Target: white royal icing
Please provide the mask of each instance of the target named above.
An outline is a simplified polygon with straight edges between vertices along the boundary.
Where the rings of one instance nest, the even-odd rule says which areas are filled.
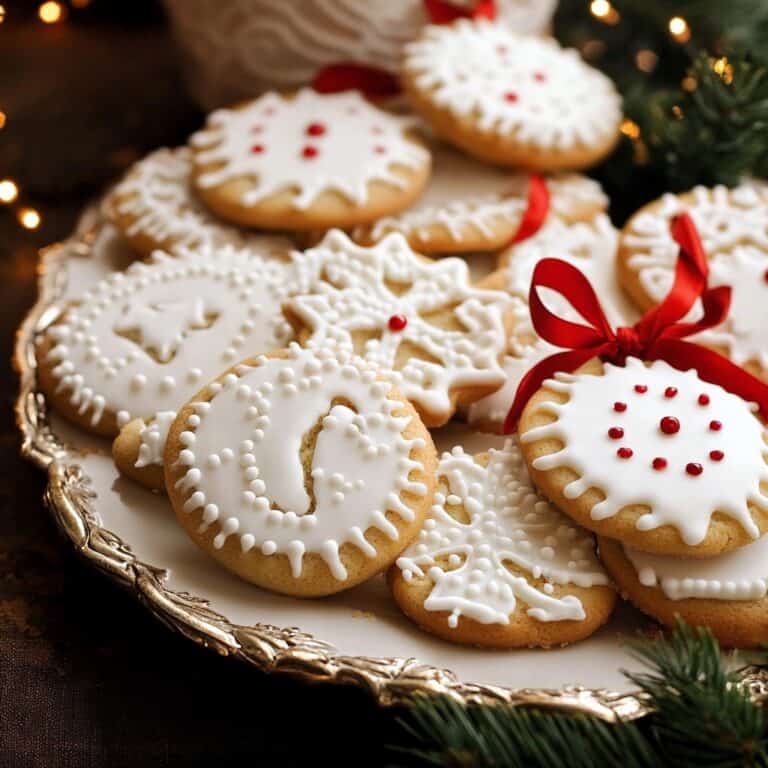
[[[290,250],[291,244],[288,239],[276,236],[256,235],[225,224],[215,217],[195,195],[190,186],[191,168],[191,152],[187,147],[172,149],[159,149],[134,164],[122,181],[117,184],[107,200],[106,212],[132,217],[132,221],[125,230],[127,236],[144,235],[156,241],[190,248],[229,244],[240,247],[249,247],[266,255],[284,254]]]
[[[583,272],[593,287],[609,322],[615,327],[630,323],[636,314],[620,287],[616,276],[615,261],[619,235],[606,214],[599,214],[589,221],[568,223],[558,216],[549,216],[545,225],[533,236],[507,251],[507,262],[502,270],[505,280],[505,289],[515,298],[514,315],[514,331],[510,337],[508,354],[502,362],[506,378],[505,386],[471,405],[467,414],[470,423],[503,423],[521,379],[530,368],[545,357],[561,350],[536,337],[530,318],[528,298],[531,281],[536,264],[543,258],[551,257],[563,260],[575,266]],[[585,322],[563,297],[544,287],[539,291],[546,306],[561,317],[576,322]]]
[[[590,146],[604,141],[616,134],[621,116],[620,99],[610,79],[585,63],[575,50],[563,49],[552,39],[518,36],[496,23],[462,20],[449,26],[430,26],[420,39],[406,46],[404,70],[414,74],[417,87],[431,92],[430,97],[438,107],[445,108],[458,117],[474,116],[480,129],[502,135],[514,134],[519,141],[543,148],[567,151],[575,147]]]
[[[195,151],[194,162],[197,167],[213,165],[195,180],[203,189],[248,176],[253,184],[243,188],[241,203],[251,206],[281,191],[294,189],[293,207],[305,210],[322,192],[335,191],[359,206],[367,202],[370,182],[379,181],[403,189],[407,184],[395,168],[426,169],[430,163],[428,151],[405,134],[414,121],[379,110],[354,91],[331,94],[320,94],[311,89],[302,89],[292,98],[270,92],[239,109],[219,110],[211,114],[205,127],[190,139]]]
[[[183,447],[176,461],[187,470],[174,486],[184,494],[184,513],[202,509],[202,530],[217,525],[214,547],[221,548],[229,536],[236,535],[244,553],[256,547],[265,555],[282,554],[288,556],[294,578],[301,577],[304,553],[319,554],[335,578],[343,582],[348,576],[338,549],[350,543],[372,558],[377,552],[364,533],[374,527],[395,542],[399,537],[398,527],[385,516],[390,512],[411,523],[415,512],[399,498],[403,492],[422,497],[429,491],[425,484],[408,479],[411,472],[424,470],[423,464],[410,456],[413,450],[425,446],[422,438],[407,438],[402,434],[413,418],[403,411],[402,401],[390,399],[391,382],[377,379],[377,368],[342,351],[302,349],[291,343],[288,359],[259,357],[253,367],[245,365],[213,385],[211,401],[193,403],[194,413],[187,418],[187,429],[178,436]],[[320,423],[309,472],[305,472],[300,453],[304,436]]]
[[[624,546],[625,554],[632,564],[642,585],[648,587],[659,587],[670,600],[680,600],[689,598],[745,601],[762,599],[768,592],[768,536],[762,536],[754,542],[738,549],[709,558],[676,557],[650,554]]]
[[[136,262],[125,271],[113,274],[82,295],[66,313],[65,321],[47,330],[54,343],[48,357],[59,391],[69,392],[69,402],[80,414],[91,413],[91,423],[97,424],[105,410],[116,413],[119,427],[136,417],[148,418],[159,411],[174,410],[195,394],[204,383],[241,358],[285,346],[294,334],[281,312],[281,304],[291,290],[299,289],[291,263],[257,257],[253,252],[225,247],[192,252],[180,251],[177,259],[157,251],[150,263]]]
[[[753,360],[768,369],[768,244],[768,188],[753,184],[744,184],[733,189],[720,186],[712,188],[697,187],[691,191],[691,201],[687,202],[672,194],[664,195],[655,210],[643,211],[630,220],[629,227],[623,236],[623,246],[632,252],[627,261],[628,267],[636,273],[643,289],[654,302],[662,300],[671,287],[678,250],[669,230],[670,219],[685,210],[690,214],[699,232],[710,267],[709,286],[732,286],[732,300],[727,318],[721,325],[694,337],[697,342],[723,347],[731,359],[739,365]]]
[[[176,411],[159,411],[148,425],[143,426],[139,433],[140,441],[137,458],[134,465],[137,469],[153,465],[162,466],[165,447],[170,427],[176,417]]]
[[[517,230],[527,204],[528,175],[514,173],[480,162],[446,146],[432,146],[433,168],[426,190],[416,203],[400,214],[381,218],[369,227],[361,227],[353,232],[353,237],[358,238],[362,235],[376,242],[388,233],[397,231],[409,238],[416,236],[424,241],[433,236],[430,229],[440,227],[440,236],[458,244],[478,235],[493,241],[498,239],[497,228]],[[551,209],[554,214],[567,216],[573,212],[574,206],[587,206],[602,209],[607,208],[607,199],[597,181],[577,174],[563,174],[546,179],[551,197]]]
[[[579,475],[562,490],[566,499],[575,499],[591,488],[598,488],[606,498],[592,506],[591,519],[598,521],[613,517],[628,505],[643,505],[649,510],[637,518],[636,528],[646,532],[667,524],[676,528],[687,546],[699,545],[705,538],[714,511],[734,519],[754,539],[760,534],[748,507],[749,503],[768,512],[768,496],[760,485],[768,482],[766,431],[749,403],[719,386],[701,381],[694,369],[682,373],[660,360],[648,365],[631,356],[623,367],[605,363],[604,375],[560,374],[544,383],[546,388],[569,396],[565,404],[542,400],[534,411],[556,417],[552,423],[530,429],[520,436],[523,444],[553,438],[564,444],[560,450],[533,460],[534,468],[545,471],[567,466]],[[679,430],[670,434],[662,430],[662,418],[677,418]],[[666,460],[666,468],[653,469],[653,461],[658,458]],[[702,471],[695,475],[688,472],[689,465],[697,465]],[[623,434],[611,437],[610,430],[620,429]],[[631,456],[622,458],[618,452],[630,450]],[[698,400],[703,395],[709,401],[703,405]],[[648,387],[646,392],[635,391],[637,387]],[[668,397],[668,387],[677,391]],[[722,452],[717,460],[712,452]]]
[[[418,537],[396,562],[406,581],[426,575],[434,584],[423,605],[427,611],[449,611],[448,625],[456,628],[461,614],[484,624],[508,624],[519,599],[527,606],[526,614],[539,621],[583,620],[586,614],[580,599],[574,595],[552,596],[554,585],[572,584],[582,587],[607,584],[608,580],[595,555],[593,538],[538,494],[531,482],[516,442],[509,440],[502,450],[490,450],[488,466],[482,466],[459,446],[442,455],[437,474],[447,485],[447,493],[437,492],[434,505]],[[448,511],[449,506],[462,506],[468,518],[467,523],[455,518]],[[508,564],[537,580],[546,580],[542,589],[535,585],[527,577],[508,569]]]
[[[446,258],[434,263],[414,253],[400,233],[394,233],[370,248],[355,245],[340,231],[332,230],[317,247],[304,253],[305,263],[321,277],[312,293],[294,297],[285,304],[312,332],[307,344],[317,346],[334,345],[354,349],[356,333],[368,337],[357,353],[383,367],[392,371],[401,345],[406,344],[417,350],[397,371],[398,387],[422,411],[448,418],[452,412],[451,395],[454,390],[477,386],[494,387],[504,383],[499,358],[507,345],[502,313],[509,307],[509,298],[501,292],[476,289],[470,286],[467,262],[457,258]],[[442,311],[452,313],[459,326],[454,329],[441,329],[430,320],[430,316]],[[389,320],[398,316],[408,320],[404,328],[392,331]]]

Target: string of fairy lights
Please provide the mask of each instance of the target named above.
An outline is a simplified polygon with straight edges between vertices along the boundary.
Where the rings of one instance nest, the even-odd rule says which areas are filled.
[[[36,230],[42,225],[42,217],[39,211],[28,205],[19,204],[22,193],[17,182],[10,178],[1,178],[0,183],[0,205],[12,206],[19,226],[28,230]],[[45,26],[66,23],[72,10],[84,9],[89,6],[94,0],[69,0],[62,2],[55,0],[46,0],[37,7],[37,21]],[[594,18],[607,25],[614,26],[620,23],[621,15],[609,0],[587,0],[589,11]],[[671,39],[682,45],[688,42],[691,36],[691,30],[686,20],[677,14],[668,18],[667,27]],[[658,55],[652,50],[645,48],[634,53],[635,66],[642,72],[651,73],[658,63]],[[642,153],[643,149],[639,126],[633,120],[625,119],[621,127],[622,133],[632,140],[637,155]],[[601,40],[587,40],[582,47],[582,52],[587,59],[599,57],[603,44]],[[713,59],[712,67],[727,83],[732,74],[727,58]],[[693,78],[685,78],[682,83],[683,88],[690,91],[697,87]],[[0,132],[4,128],[10,118],[0,106]],[[8,14],[4,6],[0,4],[0,25],[7,20]]]

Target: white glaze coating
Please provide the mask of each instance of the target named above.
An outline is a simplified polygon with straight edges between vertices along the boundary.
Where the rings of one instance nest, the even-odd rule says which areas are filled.
[[[163,148],[151,153],[133,165],[127,174],[115,187],[106,202],[105,209],[112,219],[117,215],[130,216],[134,221],[124,230],[128,236],[142,235],[156,241],[191,248],[230,244],[239,247],[248,247],[262,254],[279,256],[288,252],[293,245],[287,238],[253,234],[226,224],[212,214],[194,194],[190,186],[191,168],[191,151],[186,147],[171,149]]]
[[[534,460],[533,467],[542,472],[567,466],[580,476],[564,488],[563,495],[575,500],[590,488],[598,488],[606,497],[592,507],[591,518],[597,521],[611,518],[628,505],[645,505],[649,510],[637,518],[636,529],[646,532],[667,524],[676,528],[687,545],[695,546],[705,539],[715,510],[737,522],[754,539],[760,534],[749,510],[748,503],[768,512],[768,496],[760,485],[768,482],[766,431],[748,403],[718,386],[701,381],[693,369],[682,373],[660,360],[647,366],[636,358],[628,358],[625,367],[604,364],[604,375],[560,374],[544,383],[546,388],[568,395],[566,403],[541,402],[534,411],[555,416],[554,422],[528,430],[520,436],[523,443],[553,438],[563,443],[562,449]],[[676,433],[663,433],[661,423],[666,416],[678,419],[679,429]],[[655,458],[667,459],[667,466],[659,471],[651,466]],[[697,475],[690,474],[686,467],[694,462],[703,470]],[[610,437],[609,428],[624,430],[621,437]],[[623,459],[617,452],[628,448],[634,453]],[[710,400],[705,406],[698,402],[701,394]],[[614,408],[617,402],[627,406],[621,413]],[[722,451],[719,461],[709,454],[713,451]],[[678,390],[673,396],[666,396],[667,387]],[[635,386],[648,387],[644,393],[635,390]]]
[[[249,251],[223,247],[190,252],[179,250],[177,259],[157,251],[149,263],[136,262],[124,272],[116,272],[82,295],[78,304],[69,309],[64,322],[47,331],[55,344],[48,355],[59,390],[69,393],[69,402],[81,414],[90,413],[94,426],[105,411],[116,413],[119,427],[136,417],[147,418],[162,410],[175,410],[212,377],[241,358],[284,346],[294,335],[280,310],[284,298],[298,288],[293,264],[259,257]]]
[[[764,369],[768,369],[768,217],[768,187],[747,183],[733,189],[697,187],[691,191],[692,201],[686,204],[676,195],[668,194],[662,197],[656,210],[643,212],[632,219],[622,238],[623,247],[634,252],[627,260],[628,267],[635,272],[645,293],[655,302],[660,301],[671,287],[678,248],[669,232],[669,219],[685,210],[690,214],[699,231],[710,266],[709,286],[731,285],[732,299],[728,317],[720,326],[697,335],[694,341],[723,347],[731,359],[739,365],[754,360]]]
[[[449,488],[447,494],[437,492],[434,505],[418,537],[396,562],[406,581],[427,575],[434,585],[423,606],[429,611],[449,611],[448,626],[456,627],[461,614],[484,624],[508,624],[519,599],[527,606],[526,614],[539,621],[581,620],[586,616],[580,599],[573,595],[552,597],[553,585],[573,584],[582,587],[608,584],[608,580],[595,555],[593,539],[537,493],[529,477],[516,442],[509,439],[502,450],[490,449],[488,465],[482,466],[459,446],[443,454],[437,471]],[[463,523],[451,515],[446,506],[462,506],[469,520]],[[541,589],[522,575],[508,569],[508,565],[521,570],[536,580],[544,579],[546,583]]]
[[[614,327],[632,322],[637,314],[621,289],[616,277],[615,260],[619,234],[605,214],[599,214],[588,222],[567,223],[558,216],[550,216],[542,229],[532,237],[510,248],[505,254],[508,262],[502,269],[505,280],[505,289],[515,298],[514,319],[514,331],[509,340],[508,354],[502,362],[507,381],[501,389],[470,405],[467,414],[469,423],[497,424],[500,428],[512,403],[520,379],[538,361],[561,350],[536,337],[531,321],[527,302],[533,272],[536,265],[542,258],[554,257],[572,264],[584,273],[594,288],[609,321]],[[540,293],[547,307],[566,319],[584,322],[564,298],[543,287]]]
[[[499,358],[506,346],[506,335],[502,319],[510,300],[504,293],[473,288],[470,284],[467,263],[457,258],[446,258],[434,263],[415,254],[400,233],[393,233],[370,248],[355,245],[339,230],[329,232],[320,245],[304,253],[305,267],[322,277],[311,294],[292,297],[286,305],[312,333],[307,344],[315,346],[334,345],[353,349],[355,334],[364,334],[368,337],[359,353],[383,368],[392,369],[401,346],[406,343],[416,348],[422,357],[412,355],[397,371],[398,385],[408,399],[424,412],[447,419],[452,412],[451,393],[457,389],[481,386],[494,387],[504,383]],[[458,328],[444,329],[430,321],[429,316],[444,311],[457,320]],[[399,315],[408,319],[404,329],[394,331],[389,328],[389,319]]]
[[[435,104],[461,118],[474,115],[481,130],[505,136],[513,134],[518,141],[541,148],[564,151],[601,144],[616,134],[621,117],[620,99],[610,79],[585,63],[576,51],[561,49],[554,40],[519,36],[500,25],[489,22],[462,20],[450,26],[429,26],[420,40],[405,46],[404,70],[414,74],[417,87],[429,91]]]
[[[641,584],[647,587],[659,587],[668,599],[677,600],[692,598],[732,601],[758,600],[765,597],[768,592],[768,536],[762,536],[754,542],[735,550],[710,558],[692,558],[657,555],[646,553],[624,546],[624,552],[634,568]]]
[[[497,228],[501,227],[517,229],[526,207],[528,178],[527,174],[518,174],[483,163],[444,145],[434,145],[430,147],[433,159],[433,169],[426,190],[416,203],[400,214],[381,218],[369,227],[359,227],[352,235],[356,238],[363,234],[375,241],[380,240],[386,233],[397,231],[408,237],[428,238],[431,227],[440,226],[440,238],[447,238],[454,243],[461,243],[471,237],[483,236],[492,239]],[[575,206],[588,206],[604,210],[607,206],[607,199],[597,181],[578,174],[560,174],[547,179],[550,195],[552,214],[568,216]]]
[[[153,465],[162,466],[165,447],[170,427],[176,417],[176,411],[159,411],[151,421],[140,430],[139,436],[140,440],[137,458],[134,465],[137,469]]]
[[[405,134],[414,121],[379,110],[354,91],[331,94],[320,94],[306,87],[291,98],[270,92],[239,109],[219,110],[210,115],[205,127],[191,137],[195,167],[214,165],[194,181],[201,188],[213,187],[236,179],[249,178],[253,185],[242,191],[241,203],[250,207],[283,190],[295,190],[292,205],[298,209],[307,209],[322,192],[335,191],[357,205],[364,205],[368,199],[370,182],[378,181],[403,189],[407,183],[394,171],[396,167],[421,170],[429,167],[429,152]],[[317,153],[310,157],[304,156],[307,151]]]
[[[254,366],[243,365],[214,385],[211,401],[193,404],[194,413],[187,418],[186,430],[178,436],[183,447],[175,461],[187,469],[175,487],[184,494],[184,512],[202,509],[202,530],[217,525],[214,547],[221,548],[229,536],[236,535],[244,553],[256,547],[265,555],[282,554],[288,556],[295,579],[301,576],[304,553],[320,555],[335,578],[343,582],[348,575],[338,549],[345,543],[353,544],[370,558],[377,552],[363,534],[374,527],[395,541],[399,536],[398,527],[385,517],[388,511],[409,522],[414,520],[414,511],[399,498],[403,491],[422,497],[429,491],[425,485],[408,479],[411,472],[425,469],[410,453],[425,444],[421,438],[407,438],[402,434],[411,421],[400,401],[389,398],[391,383],[377,379],[377,368],[342,351],[302,349],[291,343],[288,359],[259,357]],[[317,434],[309,472],[305,472],[300,454],[303,438],[320,422],[322,426]]]

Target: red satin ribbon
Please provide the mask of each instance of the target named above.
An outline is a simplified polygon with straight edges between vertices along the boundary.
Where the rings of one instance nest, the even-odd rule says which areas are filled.
[[[517,244],[533,236],[543,225],[549,212],[550,202],[550,195],[545,180],[537,174],[533,174],[529,177],[527,201],[527,205],[517,231],[509,244]]]
[[[750,402],[756,402],[764,418],[768,418],[768,386],[718,353],[682,339],[719,324],[727,317],[731,296],[731,287],[707,288],[707,263],[695,225],[686,213],[672,220],[671,233],[680,248],[673,285],[663,302],[650,310],[633,326],[612,329],[589,282],[577,268],[561,260],[548,258],[540,261],[534,270],[529,297],[531,317],[537,334],[552,344],[567,350],[549,356],[530,369],[521,381],[504,425],[504,434],[513,433],[524,406],[545,380],[559,371],[571,372],[594,357],[616,364],[623,364],[629,355],[648,361],[660,359],[680,370],[696,369],[702,380],[718,385]],[[540,286],[559,292],[590,325],[584,325],[560,318],[546,308],[539,295]],[[692,323],[679,322],[700,297],[703,309],[702,319]]]
[[[471,6],[458,5],[447,0],[424,0],[424,6],[432,24],[448,24],[460,18],[476,19],[481,18],[492,20],[496,19],[496,5],[495,0],[478,0]]]
[[[336,93],[348,90],[360,90],[366,98],[377,99],[390,97],[398,95],[401,91],[399,80],[395,75],[385,70],[373,66],[355,62],[340,62],[322,68],[317,72],[312,82],[312,86],[318,93]]]

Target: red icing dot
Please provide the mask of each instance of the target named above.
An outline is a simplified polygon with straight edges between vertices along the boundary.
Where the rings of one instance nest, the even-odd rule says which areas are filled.
[[[698,403],[703,406],[707,406],[710,402],[710,397],[706,394],[701,394],[698,398]]]
[[[653,469],[659,471],[666,469],[668,463],[666,458],[661,457],[657,457],[653,459],[652,464]]]
[[[677,388],[673,387],[667,387],[665,390],[664,394],[666,398],[673,398],[676,396],[678,392]]]
[[[626,411],[627,407],[627,404],[623,402],[618,401],[614,403],[613,407],[614,411],[618,412],[622,412]]]
[[[660,427],[662,432],[666,434],[676,434],[680,429],[680,424],[677,418],[670,416],[665,416],[660,421]]]
[[[712,450],[709,454],[710,459],[714,461],[721,461],[724,457],[724,452],[720,450]]]
[[[313,146],[305,146],[302,151],[302,156],[307,159],[315,158],[318,154],[318,149]]]
[[[686,465],[686,473],[693,476],[697,476],[702,474],[703,470],[702,465],[696,462],[691,462]]]
[[[612,439],[619,439],[624,436],[624,432],[623,428],[619,427],[611,427],[608,431],[608,436]]]
[[[547,78],[546,74],[540,71],[536,71],[533,75],[534,80],[541,83],[546,82]]]
[[[712,420],[709,424],[709,429],[713,431],[720,431],[722,427],[722,423],[720,421],[716,420]]]
[[[506,93],[505,92],[504,97],[507,102],[513,103],[517,102],[519,97],[517,93],[513,91],[510,91]]]
[[[315,137],[324,135],[326,131],[326,127],[323,123],[317,122],[312,122],[307,126],[306,130],[306,134],[310,136],[315,136]]]
[[[406,327],[407,323],[407,318],[403,315],[393,315],[389,318],[388,322],[388,326],[391,331],[395,332],[402,331]]]
[[[617,450],[617,457],[624,459],[628,459],[632,457],[633,453],[632,449],[627,447],[622,447]]]
[[[251,152],[254,154],[260,154],[265,150],[264,145],[260,144],[255,144],[251,146]]]
[[[382,145],[377,145],[373,147],[373,149],[374,153],[379,154],[384,154],[386,151],[386,147]]]
[[[634,388],[635,392],[642,394],[646,393],[648,388],[646,385],[635,385]]]

